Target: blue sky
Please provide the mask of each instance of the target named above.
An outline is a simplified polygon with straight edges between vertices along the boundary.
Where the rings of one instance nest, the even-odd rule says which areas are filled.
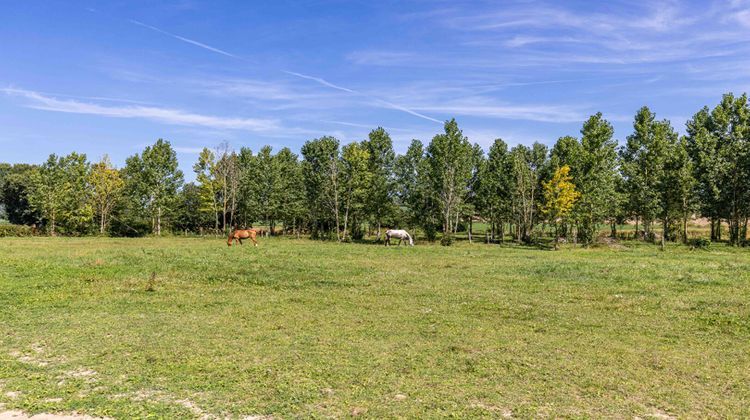
[[[426,142],[442,128],[440,122],[454,116],[470,140],[486,147],[498,136],[511,144],[541,142],[551,145],[561,135],[578,135],[583,119],[599,110],[612,122],[621,141],[630,133],[633,114],[644,104],[683,132],[685,120],[703,106],[717,104],[722,93],[750,91],[750,0],[677,2],[673,1],[544,2],[538,1],[280,1],[254,2],[178,0],[172,1],[35,1],[3,2],[0,25],[0,162],[40,162],[50,153],[85,152],[94,160],[107,152],[117,165],[159,137],[170,140],[178,152],[182,167],[189,175],[198,150],[228,141],[235,149],[245,145],[256,151],[263,143],[296,151],[306,140],[330,134],[345,142],[363,139],[371,129],[380,125],[390,130],[396,150],[402,153],[413,137]]]

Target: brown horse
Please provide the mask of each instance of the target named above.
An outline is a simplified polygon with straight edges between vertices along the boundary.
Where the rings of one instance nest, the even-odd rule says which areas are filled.
[[[227,244],[231,247],[236,239],[240,243],[238,244],[242,245],[242,239],[251,239],[256,247],[258,246],[256,239],[256,235],[257,233],[255,229],[234,229],[228,238]]]

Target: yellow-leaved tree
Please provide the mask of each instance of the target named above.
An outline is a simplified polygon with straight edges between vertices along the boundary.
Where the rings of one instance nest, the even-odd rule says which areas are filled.
[[[581,194],[576,189],[572,176],[570,176],[570,167],[567,165],[563,165],[556,170],[550,180],[543,183],[543,187],[544,205],[541,212],[555,225],[555,249],[558,249],[558,242],[559,238],[558,229],[560,223],[564,222],[571,212],[576,202],[580,197]]]
[[[100,234],[104,234],[110,221],[110,216],[114,207],[121,196],[124,186],[124,182],[118,170],[114,168],[108,156],[106,154],[99,163],[92,165],[88,180],[92,190],[92,200],[95,207],[95,211],[99,218],[99,225]]]

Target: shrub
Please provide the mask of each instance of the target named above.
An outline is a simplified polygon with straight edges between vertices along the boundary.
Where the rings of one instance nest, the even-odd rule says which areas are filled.
[[[704,238],[692,238],[694,239],[690,239],[689,244],[691,248],[698,249],[706,249],[710,247],[711,243],[710,239]]]
[[[142,237],[148,235],[151,231],[151,225],[148,221],[141,219],[130,219],[124,220],[121,218],[112,219],[109,229],[109,235],[116,237]]]
[[[424,226],[424,228],[425,236],[429,242],[433,242],[436,240],[437,236],[437,229],[435,225],[429,223]]]
[[[453,235],[449,234],[444,234],[439,243],[443,246],[452,246],[454,242],[454,239]]]
[[[11,224],[0,224],[0,237],[22,237],[33,236],[35,233],[35,229],[31,226]]]

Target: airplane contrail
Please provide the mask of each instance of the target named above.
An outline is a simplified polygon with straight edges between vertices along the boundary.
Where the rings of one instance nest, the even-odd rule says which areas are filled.
[[[323,86],[372,99],[388,108],[400,111],[433,122],[442,124],[443,122],[415,111],[403,106],[358,91],[334,84],[322,78],[286,70],[279,70],[282,72],[299,78],[313,81]],[[215,53],[246,62],[252,62],[245,58],[195,40],[184,37],[145,23],[132,19],[127,20],[132,24],[146,28],[181,41],[207,50]]]
[[[136,25],[147,28],[182,41],[219,54],[240,60],[245,61],[250,61],[248,60],[236,55],[200,42],[187,38],[178,35],[161,29],[144,23],[136,20],[130,19],[129,22]]]

